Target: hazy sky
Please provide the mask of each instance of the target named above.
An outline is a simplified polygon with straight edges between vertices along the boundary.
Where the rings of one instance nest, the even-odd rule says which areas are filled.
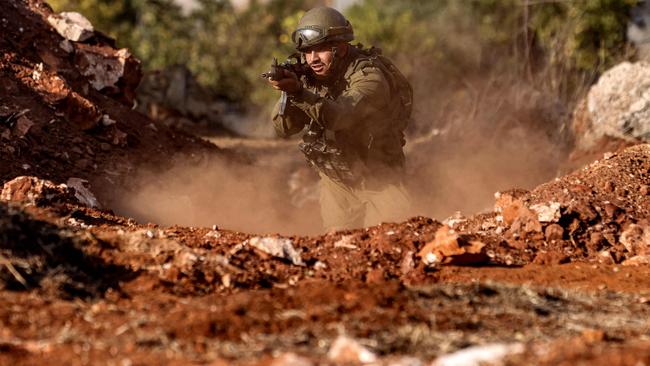
[[[345,8],[357,2],[359,2],[359,0],[335,0],[334,3],[335,3],[334,6],[335,7],[340,10]]]
[[[175,0],[173,1],[182,8],[184,13],[187,13],[197,8],[198,4],[197,0]],[[360,0],[333,0],[333,6],[340,10]],[[233,4],[234,4],[236,8],[245,7],[251,0],[231,0]]]

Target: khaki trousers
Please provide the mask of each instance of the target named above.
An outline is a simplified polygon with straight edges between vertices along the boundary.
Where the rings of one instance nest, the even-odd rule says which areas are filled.
[[[320,174],[320,203],[323,225],[326,230],[334,230],[358,228],[370,226],[385,222],[392,222],[407,219],[410,208],[410,198],[402,184],[386,184],[377,189],[353,188],[332,180],[324,174]]]

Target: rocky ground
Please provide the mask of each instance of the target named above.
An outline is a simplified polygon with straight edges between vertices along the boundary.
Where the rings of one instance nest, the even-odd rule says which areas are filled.
[[[163,171],[178,160],[197,163],[216,158],[254,165],[255,156],[242,155],[240,143],[214,145],[152,121],[131,109],[138,61],[115,49],[110,39],[96,32],[84,40],[66,41],[50,24],[51,10],[39,0],[1,2],[0,119],[0,315],[0,364],[133,365],[137,364],[284,365],[351,364],[406,365],[542,364],[635,365],[650,363],[650,168],[650,145],[642,144],[603,154],[584,168],[528,191],[518,189],[497,193],[493,208],[472,216],[456,215],[442,222],[424,216],[367,228],[311,236],[246,234],[216,225],[203,227],[167,226],[137,221],[111,211],[119,191],[130,189],[134,172],[144,166]],[[122,71],[107,79],[107,65]],[[270,152],[278,146],[261,146]]]

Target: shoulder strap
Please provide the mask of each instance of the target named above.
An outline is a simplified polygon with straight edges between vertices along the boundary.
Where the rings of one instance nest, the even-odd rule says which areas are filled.
[[[353,63],[346,73],[346,79],[354,72],[363,67],[370,66],[379,68],[383,73],[389,84],[391,96],[398,98],[400,107],[396,117],[404,124],[399,128],[405,129],[411,117],[413,101],[413,91],[411,86],[406,78],[390,59],[382,55],[381,49],[374,47],[365,49],[361,44],[358,44],[352,49],[360,55]]]

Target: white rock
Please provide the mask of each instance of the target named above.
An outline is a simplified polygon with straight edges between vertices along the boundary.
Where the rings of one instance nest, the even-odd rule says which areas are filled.
[[[100,206],[98,201],[92,192],[84,185],[89,182],[86,180],[72,177],[67,180],[66,185],[75,189],[75,197],[83,204],[89,207],[95,208],[99,208]]]
[[[577,134],[578,145],[584,148],[588,148],[601,138],[606,136],[629,140],[638,139],[650,142],[650,62],[623,62],[606,71],[599,80],[590,90],[586,99],[586,117],[578,113],[574,123],[574,129]]]
[[[185,251],[181,253],[180,253],[178,261],[181,267],[191,267],[200,260],[196,253],[189,251]]]
[[[551,202],[543,204],[537,204],[530,206],[530,209],[536,213],[538,217],[538,221],[542,223],[557,222],[560,220],[561,216],[560,210],[561,206],[559,202]]]
[[[99,91],[108,87],[116,87],[117,83],[124,74],[126,61],[131,55],[127,49],[120,49],[115,53],[115,57],[111,56],[107,56],[99,52],[94,52],[90,50],[85,50],[78,49],[77,54],[81,61],[79,63],[79,69],[83,76],[88,77],[89,81],[93,88]]]
[[[467,221],[467,219],[462,215],[460,211],[456,211],[453,215],[445,219],[442,223],[452,228],[461,223],[463,223]]]
[[[305,265],[301,258],[300,253],[294,248],[291,240],[285,238],[265,237],[253,237],[247,242],[252,246],[263,252],[271,255],[277,257],[289,260],[295,265],[305,266]]]
[[[334,247],[336,248],[357,249],[359,248],[357,246],[353,244],[353,235],[343,235],[338,241],[334,243]]]
[[[79,13],[75,12],[61,12],[63,13],[48,16],[48,21],[60,35],[68,40],[76,42],[82,42],[93,36],[95,30],[89,20]]]
[[[369,364],[377,361],[377,356],[355,340],[345,336],[339,336],[333,343],[327,355],[328,359],[336,363],[347,364]]]
[[[432,252],[430,252],[425,255],[422,259],[423,263],[428,266],[434,266],[440,262],[441,258],[436,254]]]
[[[39,63],[35,65],[32,75],[32,79],[36,81],[39,81],[43,73],[43,63]]]
[[[500,361],[505,357],[512,354],[522,353],[524,350],[524,346],[518,342],[514,344],[491,344],[469,347],[450,354],[444,355],[439,357],[433,362],[431,366],[479,366],[483,364],[492,364]]]
[[[109,115],[108,114],[104,114],[101,119],[101,122],[103,126],[109,126],[115,124],[116,122],[115,120],[111,119]]]
[[[270,364],[272,366],[312,366],[315,364],[310,360],[300,356],[293,353],[284,353],[273,360]]]

